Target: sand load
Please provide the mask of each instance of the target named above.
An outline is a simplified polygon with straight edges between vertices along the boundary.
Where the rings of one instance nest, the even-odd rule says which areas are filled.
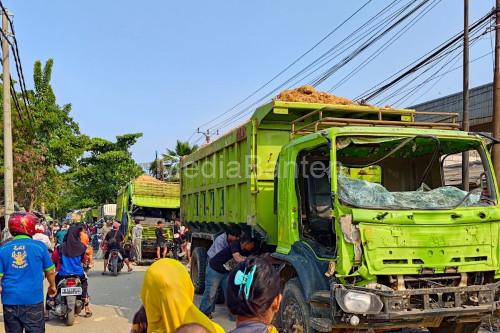
[[[282,92],[273,99],[275,100],[289,102],[298,102],[311,103],[330,104],[353,105],[358,105],[358,103],[349,99],[324,92],[320,92],[316,90],[313,86],[309,85],[305,85],[298,88],[291,90],[286,90]]]

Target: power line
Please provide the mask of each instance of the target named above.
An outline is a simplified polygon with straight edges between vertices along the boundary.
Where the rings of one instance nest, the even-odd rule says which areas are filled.
[[[22,99],[23,99],[26,112],[31,121],[35,121],[30,111],[30,104],[27,92],[24,75],[19,53],[19,49],[16,36],[13,22],[10,18],[8,12],[0,0],[0,8],[7,18],[8,22],[10,26],[11,36],[14,42],[13,44],[3,30],[1,32],[2,35],[7,41],[10,46],[15,62],[16,71],[18,76]]]
[[[431,62],[435,60],[434,58],[440,55],[444,51],[456,43],[461,39],[462,35],[461,33],[450,40],[426,57],[420,61],[414,66],[405,71],[400,75],[393,79],[389,82],[383,85],[378,88],[374,88],[371,92],[362,97],[362,100],[368,101],[379,95],[408,76],[417,71],[421,68],[427,65]],[[469,29],[469,31],[474,30],[489,19],[491,19],[492,13],[491,11],[473,24]]]
[[[219,115],[211,120],[199,126],[199,127],[203,127],[212,123],[221,117],[232,111],[254,96],[261,91],[266,87],[272,82],[283,74],[296,64],[320,45],[337,31],[349,21],[356,15],[364,9],[367,5],[374,0],[368,0],[360,7],[353,13],[338,25],[326,35],[305,52],[302,54],[291,63],[258,88],[242,100],[229,109]]]
[[[370,39],[369,35],[373,35],[373,29],[380,29],[377,31],[382,31],[382,25],[386,24],[387,20],[392,21],[396,19],[400,14],[404,12],[406,7],[416,2],[417,0],[410,1],[396,11],[392,13],[389,10],[396,4],[401,3],[401,0],[395,0],[378,12],[354,31],[315,60],[279,86],[266,94],[256,101],[252,103],[235,114],[212,126],[210,129],[221,129],[243,118],[252,112],[254,106],[258,105],[282,89],[289,83],[303,73],[311,68],[315,65],[331,55],[333,51],[358,34],[364,29],[369,30],[364,35],[358,36],[354,42],[348,47],[344,47],[337,56],[345,52],[357,42],[366,38]],[[370,29],[371,24],[376,24],[376,26]],[[335,58],[330,58],[329,62]]]
[[[366,65],[370,63],[380,55],[390,46],[395,43],[398,39],[412,27],[421,20],[421,19],[441,2],[441,0],[432,1],[428,6],[428,7],[421,12],[415,17],[402,29],[393,36],[366,59],[359,65],[337,83],[333,87],[329,89],[329,92],[332,92],[340,87],[363,69]]]
[[[399,96],[403,94],[424,83],[427,83],[443,77],[457,70],[462,68],[462,65],[460,65],[452,68],[440,74],[430,78],[429,79],[423,82],[402,90],[399,89],[383,99],[379,100],[374,103],[375,105],[379,105],[387,103],[391,98]],[[472,60],[471,61],[470,63],[473,63],[482,59],[493,53],[489,52]]]
[[[338,63],[331,67],[326,71],[322,75],[312,82],[312,85],[316,87],[325,81],[329,78],[341,68],[351,61],[366,50],[375,43],[402,23],[421,8],[425,4],[430,0],[424,0],[405,14],[395,22],[390,25],[386,28],[380,33],[375,35],[368,40],[343,59]]]
[[[455,44],[449,46],[449,50],[438,55],[426,64],[430,66],[403,85],[398,87],[394,92],[374,103],[377,104],[386,104],[397,105],[406,101],[417,91],[421,89],[429,82],[433,80],[443,70],[451,63],[456,63],[458,57],[462,52],[461,45],[461,39],[458,39]],[[425,74],[441,63],[456,51],[460,51],[431,75],[430,75],[420,83],[408,89],[404,89],[412,83],[416,81]],[[489,33],[486,31],[472,38],[471,42],[471,46],[478,42],[484,34]],[[478,26],[476,30],[472,31],[476,35],[482,28],[488,25],[487,21]],[[404,93],[405,95],[399,98],[394,102],[390,102],[393,98]],[[431,88],[417,98],[420,98],[428,92]],[[395,88],[398,83],[390,88]],[[418,69],[415,73],[422,68],[424,67]],[[432,85],[435,86],[437,82]],[[409,66],[404,67],[408,68]]]

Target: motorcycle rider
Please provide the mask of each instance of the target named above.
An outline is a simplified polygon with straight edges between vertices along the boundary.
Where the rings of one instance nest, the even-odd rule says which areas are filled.
[[[90,307],[88,292],[88,280],[83,268],[82,263],[87,247],[81,242],[80,237],[83,227],[81,224],[74,224],[69,228],[64,242],[53,254],[52,259],[58,266],[59,269],[56,276],[56,282],[57,284],[66,277],[73,276],[78,276],[82,285],[82,299],[85,309],[86,317],[90,317],[92,314]],[[48,321],[48,312],[46,312],[45,316]]]
[[[44,232],[45,230],[43,225],[41,224],[37,224],[35,228],[35,233],[32,238],[33,239],[41,242],[46,246],[49,251],[50,253],[52,249],[52,245],[50,239]]]
[[[109,257],[112,250],[118,250],[123,258],[124,263],[127,264],[128,272],[132,272],[133,270],[130,264],[129,259],[128,253],[124,250],[123,245],[125,238],[123,234],[119,229],[121,223],[114,222],[112,226],[112,230],[109,231],[106,236],[104,242],[104,246],[106,250],[104,258],[104,270],[102,274],[105,275],[107,272]]]
[[[43,271],[49,283],[49,294],[54,296],[57,292],[54,273],[54,265],[51,260],[47,248],[42,243],[31,239],[35,232],[35,227],[38,221],[37,217],[31,213],[15,212],[10,217],[8,223],[9,232],[13,235],[13,239],[3,244],[0,250],[0,272],[1,294],[3,306],[3,319],[6,332],[29,332],[40,333],[45,332],[45,322],[43,316]]]

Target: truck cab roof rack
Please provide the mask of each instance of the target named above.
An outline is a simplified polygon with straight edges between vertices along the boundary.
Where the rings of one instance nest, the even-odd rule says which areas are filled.
[[[291,136],[308,134],[332,127],[355,125],[358,126],[386,126],[409,127],[441,129],[459,129],[460,125],[457,121],[458,117],[458,113],[440,112],[421,112],[410,109],[404,109],[382,108],[370,106],[358,105],[324,105],[296,119],[291,122]],[[432,121],[424,120],[432,116]]]

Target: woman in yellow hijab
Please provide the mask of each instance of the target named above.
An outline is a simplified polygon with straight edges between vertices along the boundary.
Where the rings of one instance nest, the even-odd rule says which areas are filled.
[[[176,260],[170,259],[161,259],[156,262],[146,271],[141,293],[141,298],[145,309],[147,320],[147,333],[173,333],[179,327],[184,324],[197,323],[205,327],[212,333],[223,333],[224,331],[220,326],[206,317],[196,306],[193,302],[194,294],[194,288],[189,275],[186,269],[181,263]]]

